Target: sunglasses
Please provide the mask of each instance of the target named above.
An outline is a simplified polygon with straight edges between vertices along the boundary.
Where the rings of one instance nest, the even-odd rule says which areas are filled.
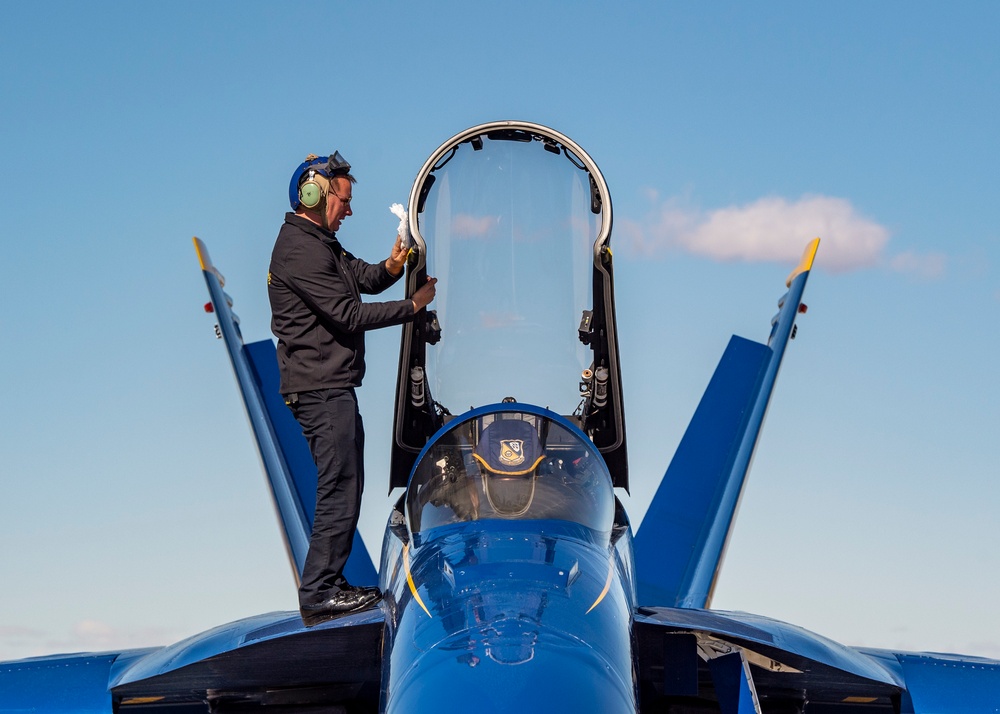
[[[331,187],[328,191],[335,196],[344,204],[349,207],[353,197],[345,197],[347,198],[341,196],[335,191]]]

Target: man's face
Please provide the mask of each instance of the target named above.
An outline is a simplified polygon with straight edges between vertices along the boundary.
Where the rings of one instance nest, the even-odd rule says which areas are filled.
[[[347,216],[352,215],[350,204],[352,196],[352,185],[349,179],[342,177],[335,177],[331,182],[326,202],[326,216],[328,228],[332,233],[339,230],[342,220]]]

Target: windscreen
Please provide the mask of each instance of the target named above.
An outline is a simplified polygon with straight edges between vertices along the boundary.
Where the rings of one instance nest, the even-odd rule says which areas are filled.
[[[441,159],[425,184],[418,229],[427,246],[427,272],[439,279],[435,303],[443,339],[427,349],[428,380],[433,398],[454,413],[510,397],[569,415],[579,403],[580,372],[589,365],[589,352],[579,340],[578,331],[583,311],[592,305],[593,247],[601,226],[601,204],[594,197],[591,176],[577,157],[559,143],[523,132],[502,131],[485,134],[460,144]]]
[[[487,519],[520,520],[552,519],[577,523],[609,537],[614,515],[614,496],[610,476],[604,462],[590,440],[578,431],[542,415],[527,412],[511,411],[472,417],[457,423],[435,441],[425,452],[416,466],[408,488],[406,508],[411,533],[418,534],[448,524]]]

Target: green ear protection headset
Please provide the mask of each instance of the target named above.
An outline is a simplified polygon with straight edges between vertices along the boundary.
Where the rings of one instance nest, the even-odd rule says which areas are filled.
[[[329,189],[330,185],[330,180],[314,169],[309,169],[306,173],[306,179],[298,186],[298,198],[302,207],[309,209],[315,209],[323,203]]]
[[[340,155],[338,150],[331,155],[322,157],[310,154],[293,174],[289,187],[289,198],[292,209],[297,210],[300,206],[312,210],[321,208],[325,201],[333,177],[348,174],[351,168],[350,164]]]

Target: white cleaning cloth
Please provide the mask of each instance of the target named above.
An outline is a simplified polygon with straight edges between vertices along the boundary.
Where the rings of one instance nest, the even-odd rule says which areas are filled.
[[[389,210],[400,220],[397,230],[397,235],[402,237],[404,246],[408,248],[410,243],[409,233],[407,229],[408,225],[408,216],[404,207],[400,203],[395,203],[391,205]]]

